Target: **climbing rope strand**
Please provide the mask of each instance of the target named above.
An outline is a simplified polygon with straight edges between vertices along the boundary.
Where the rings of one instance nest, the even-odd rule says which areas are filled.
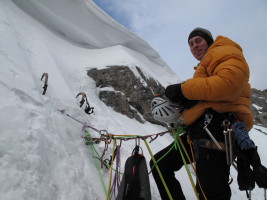
[[[190,162],[195,174],[196,174],[196,169],[194,165],[193,165],[189,155],[180,137],[180,135],[183,131],[183,129],[180,125],[180,127],[178,127],[177,132],[175,135],[178,140],[178,141],[180,144],[187,157],[187,158],[189,161]],[[197,197],[198,197],[196,190],[194,189],[195,187],[195,185],[192,179],[192,177],[189,173],[189,168],[188,170],[187,165],[185,165],[190,180],[193,188]],[[205,200],[207,200],[207,198],[204,192],[200,183],[199,179],[197,178],[197,181],[199,185],[200,189]],[[194,157],[192,149],[191,142],[189,143],[190,145],[191,151],[193,159],[194,159]],[[189,139],[188,137],[187,142]],[[182,153],[181,156],[183,157]],[[197,177],[197,175],[195,176]],[[195,161],[194,162],[195,164]]]
[[[95,166],[97,169],[99,176],[101,180],[102,185],[105,193],[107,196],[107,189],[106,189],[104,181],[102,176],[100,172],[100,168],[96,159],[96,154],[98,155],[96,151],[95,150],[93,143],[90,143],[89,145],[91,149],[91,151],[94,161]],[[87,131],[88,136],[90,136],[90,133]]]
[[[153,166],[152,166],[150,171],[149,174],[151,173],[155,166],[156,165],[170,152],[175,146],[175,144],[173,144],[171,148],[162,156],[157,160],[156,159],[154,164],[153,162]]]
[[[194,170],[195,175],[196,173],[196,162],[194,157],[194,153],[192,145],[192,141],[190,139],[188,135],[187,137],[187,142],[190,146],[190,150],[192,158],[193,158],[193,162],[192,167]]]
[[[94,162],[96,167],[101,180],[102,185],[104,189],[105,194],[107,195],[107,189],[106,189],[104,181],[102,176],[100,172],[100,168],[97,161],[95,156],[93,155]],[[92,146],[94,145],[90,145],[91,149],[92,153],[93,151]]]
[[[106,200],[110,200],[110,191],[111,187],[112,175],[113,159],[115,155],[114,155],[116,144],[116,140],[113,141],[112,157],[112,158],[110,170],[110,175],[108,189]]]
[[[178,127],[177,131],[175,134],[174,132],[175,140],[176,147],[179,151],[185,167],[187,173],[191,184],[194,192],[197,199],[199,200],[199,197],[197,192],[196,189],[193,179],[191,175],[188,167],[184,156],[180,145],[179,142],[178,137],[180,137],[180,133],[181,134],[183,130],[182,127]]]
[[[207,200],[207,198],[202,187],[200,182],[197,176],[196,170],[196,166],[194,165],[192,165],[192,167],[196,176],[197,180],[196,180],[198,184],[202,194],[205,200]],[[194,159],[194,154],[192,146],[192,142],[189,137],[189,135],[187,141],[190,145],[191,154],[193,159],[193,163],[197,163],[196,162]],[[181,140],[178,141],[182,142]]]
[[[116,162],[116,169],[114,175],[113,182],[111,186],[110,195],[110,197],[111,199],[113,195],[116,199],[116,193],[118,190],[120,183],[120,171],[119,173],[120,167],[120,145],[117,145],[116,148],[115,152]]]
[[[163,177],[157,164],[156,163],[155,165],[156,161],[148,144],[146,140],[144,140],[144,142],[147,148],[152,160],[154,163],[158,173],[162,182],[167,193],[170,200],[174,200],[173,199],[167,186],[166,182],[165,182]]]

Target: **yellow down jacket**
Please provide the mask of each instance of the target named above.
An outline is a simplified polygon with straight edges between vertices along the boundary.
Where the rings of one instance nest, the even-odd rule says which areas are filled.
[[[250,101],[251,90],[249,82],[249,68],[243,55],[242,49],[239,45],[228,38],[223,36],[218,36],[214,42],[209,48],[197,67],[195,72],[193,78],[187,80],[181,85],[182,93],[187,99],[194,100],[201,100],[193,107],[182,112],[182,116],[185,125],[190,125],[197,119],[202,116],[207,108],[211,108],[220,113],[233,112],[236,118],[244,123],[248,132],[253,127],[253,116],[250,107],[251,102]]]

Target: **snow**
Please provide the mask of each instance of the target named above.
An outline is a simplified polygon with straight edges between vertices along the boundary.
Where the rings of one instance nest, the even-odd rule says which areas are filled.
[[[70,0],[6,0],[0,2],[0,93],[1,97],[0,102],[0,200],[11,200],[16,199],[39,200],[105,200],[105,194],[90,148],[86,146],[83,140],[84,133],[82,124],[60,113],[58,109],[64,109],[66,113],[87,124],[99,130],[106,130],[110,133],[124,135],[148,135],[164,131],[163,127],[148,123],[142,124],[137,121],[115,112],[112,108],[106,106],[98,97],[100,89],[95,87],[95,82],[86,74],[87,70],[94,68],[102,69],[107,66],[118,65],[137,66],[143,71],[145,76],[157,79],[164,86],[181,81],[177,75],[173,73],[156,52],[144,41],[133,34],[106,15],[92,1]],[[250,135],[258,146],[263,163],[267,166],[266,151],[264,147],[266,135],[254,128]],[[184,168],[176,174],[181,183],[187,199],[195,199],[195,197]],[[91,115],[86,114],[75,97],[80,92],[86,92],[90,105],[95,108],[95,113]],[[172,143],[172,136],[164,135],[150,144],[153,154]],[[121,151],[122,170],[127,158],[131,153],[136,141],[123,141]],[[232,175],[235,179],[231,186],[234,200],[245,199],[245,192],[240,192],[236,183],[236,173],[233,169]],[[47,94],[42,96],[43,83],[40,79],[44,72],[49,74]],[[156,200],[160,198],[153,179],[150,174],[152,197]],[[263,199],[263,190],[256,187],[252,193],[253,199]],[[109,178],[109,172],[103,168],[100,172],[107,188]],[[148,163],[150,156],[143,142],[140,143]],[[101,143],[94,146],[101,154],[105,144]],[[111,144],[104,157],[108,159],[112,152]],[[93,137],[99,137],[98,132],[88,129]],[[266,133],[267,129],[257,126],[256,128]],[[111,91],[113,88],[104,88]]]
[[[254,106],[258,111],[262,109],[264,107],[261,107],[255,104],[253,104],[253,108]]]

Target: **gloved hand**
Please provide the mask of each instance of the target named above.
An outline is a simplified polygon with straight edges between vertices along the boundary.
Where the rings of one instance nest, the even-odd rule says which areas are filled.
[[[255,181],[254,176],[252,170],[248,161],[245,157],[241,156],[243,157],[237,157],[237,170],[238,174],[237,177],[237,181],[239,186],[239,190],[241,191],[248,190],[253,190],[255,186]]]
[[[254,148],[256,148],[255,144],[254,143],[250,138],[247,131],[246,132],[245,124],[241,122],[235,122],[232,127],[234,136],[238,146],[239,146],[241,150],[246,150]]]
[[[179,84],[175,84],[167,86],[165,90],[165,96],[172,102],[176,103],[180,103],[182,107],[189,109],[190,108],[194,106],[197,102],[196,100],[189,100],[185,97],[184,96],[181,89],[181,83]]]

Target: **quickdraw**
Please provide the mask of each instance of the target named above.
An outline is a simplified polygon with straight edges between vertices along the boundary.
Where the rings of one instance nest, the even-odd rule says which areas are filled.
[[[86,103],[85,108],[85,113],[90,114],[92,114],[94,111],[94,107],[90,107],[86,94],[83,92],[81,92],[77,94],[76,97],[77,98],[81,95],[82,97],[80,101],[80,106],[81,108],[84,104],[85,103]]]

